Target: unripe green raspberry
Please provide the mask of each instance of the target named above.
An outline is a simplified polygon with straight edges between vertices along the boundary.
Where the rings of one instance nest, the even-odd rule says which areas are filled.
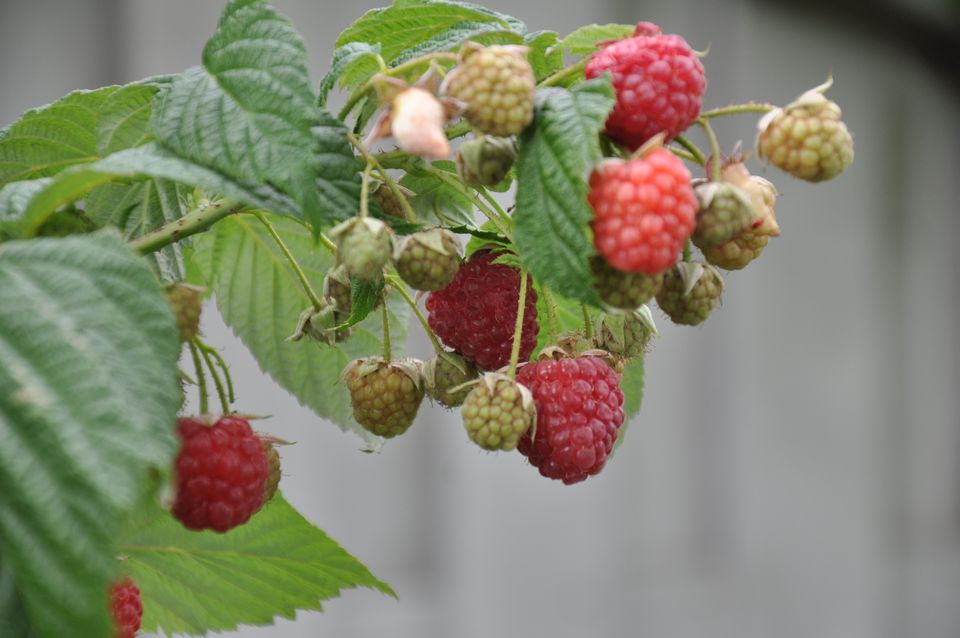
[[[465,428],[470,439],[484,449],[509,451],[515,449],[521,436],[535,424],[536,414],[533,398],[529,390],[506,375],[499,373],[486,373],[467,396],[461,408],[461,414]]]
[[[768,159],[772,164],[798,178],[813,182],[823,181],[835,177],[853,162],[854,154],[852,137],[842,119],[840,106],[824,97],[823,92],[829,87],[829,83],[806,92],[785,108],[774,110],[764,116],[758,126],[757,150],[760,157]]]
[[[717,246],[702,248],[703,255],[709,263],[727,270],[741,270],[752,261],[758,257],[769,242],[769,236],[747,230],[728,242]]]
[[[473,188],[495,186],[505,179],[517,157],[517,152],[513,139],[488,136],[483,136],[476,139],[465,142],[459,147],[456,157],[457,172],[462,181]]]
[[[700,263],[681,262],[671,269],[665,274],[663,286],[656,297],[659,306],[674,323],[685,325],[696,325],[704,321],[720,300],[723,288],[722,278],[713,266]]]
[[[350,275],[366,280],[372,280],[382,275],[382,268],[389,260],[392,253],[392,232],[382,221],[369,217],[354,217],[340,224],[331,230],[329,234],[336,243],[338,264],[344,265]]]
[[[179,333],[180,341],[184,343],[190,340],[198,334],[200,317],[202,309],[203,288],[184,283],[179,282],[170,284],[164,288],[167,299],[175,318]]]
[[[648,307],[643,306],[637,310],[621,315],[605,315],[595,336],[597,347],[613,355],[625,358],[633,358],[643,356],[651,339],[659,334],[652,316]]]
[[[379,181],[376,186],[371,190],[370,195],[373,200],[380,208],[384,214],[401,219],[406,219],[406,212],[403,204],[396,193],[389,186]],[[409,200],[413,195],[412,191],[403,187],[398,185],[398,189],[403,196]]]
[[[591,268],[594,276],[594,286],[602,301],[611,308],[626,310],[632,310],[637,308],[653,297],[662,285],[663,277],[662,273],[651,275],[643,273],[626,273],[611,267],[601,256],[593,256],[590,261]]]
[[[323,285],[323,296],[333,302],[335,310],[345,318],[350,316],[352,308],[352,286],[349,274],[345,265],[340,265],[332,268],[328,271],[324,278]]]
[[[707,182],[699,184],[694,190],[700,203],[696,227],[692,236],[693,243],[700,248],[718,246],[731,240],[750,226],[754,217],[749,195],[735,186],[722,182]]]
[[[424,379],[426,393],[434,400],[447,407],[459,407],[471,390],[471,387],[460,387],[476,378],[478,374],[476,366],[461,355],[453,352],[439,354],[427,361],[424,367]],[[451,392],[455,388],[459,389]]]
[[[460,257],[456,240],[450,232],[440,228],[434,228],[410,235],[404,238],[397,248],[394,258],[394,263],[398,273],[403,280],[417,290],[430,291],[440,290],[448,285],[456,275],[460,266]]]
[[[463,47],[459,64],[447,76],[440,90],[466,104],[466,118],[474,128],[485,134],[506,137],[520,133],[532,121],[535,89],[535,79],[533,71],[526,57],[528,47],[510,45],[484,47],[475,43],[469,42]]]
[[[389,362],[380,357],[370,357],[353,361],[345,369],[342,374],[350,393],[354,417],[359,424],[372,433],[382,437],[389,438],[402,434],[412,425],[424,395],[422,379],[422,362],[411,359]]]

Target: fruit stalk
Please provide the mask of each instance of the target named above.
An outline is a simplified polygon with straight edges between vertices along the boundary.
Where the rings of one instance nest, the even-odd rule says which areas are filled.
[[[392,350],[390,334],[388,310],[387,311],[386,291],[381,291],[381,305],[383,329],[383,359],[388,362],[392,361]]]
[[[353,133],[347,133],[348,141],[353,145],[368,164],[373,166],[380,178],[392,192],[404,209],[404,216],[407,221],[416,222],[416,215],[408,199],[399,188],[395,180],[391,177],[373,154],[366,149]]]
[[[541,81],[537,87],[546,87],[555,86],[560,83],[569,78],[583,72],[591,57],[586,56],[574,64],[564,68],[554,73]]]
[[[766,113],[778,107],[768,103],[754,103],[749,103],[716,108],[701,113],[700,117],[706,119],[729,115],[753,113]]]
[[[694,144],[681,135],[677,135],[673,140],[689,152],[693,157],[693,161],[703,167],[706,163],[706,159],[701,150]]]
[[[197,377],[197,381],[199,396],[199,413],[204,415],[209,413],[208,396],[208,391],[205,372],[203,366],[197,347],[191,340],[188,344],[195,369]]]
[[[526,301],[527,283],[527,274],[521,267],[519,270],[520,280],[519,299],[511,352],[508,375],[511,379],[515,378],[520,349]]]
[[[207,349],[195,338],[192,342],[196,347],[203,361],[209,370],[221,405],[222,414],[226,415],[230,413],[230,406],[229,395],[225,388],[223,381]]]
[[[421,311],[400,280],[392,275],[385,275],[385,281],[400,293],[412,310],[420,323],[431,342],[436,353],[439,354],[444,351],[438,339]]]
[[[215,202],[204,204],[192,210],[185,215],[149,233],[129,242],[131,249],[139,254],[144,255],[154,252],[194,234],[205,231],[215,223],[228,216],[242,211],[245,206],[228,199],[222,199]]]
[[[707,119],[700,117],[696,122],[704,131],[708,138],[710,144],[712,161],[710,179],[714,182],[718,182],[722,181],[721,172],[721,167],[722,161],[718,139]]]
[[[313,288],[299,264],[273,226],[263,213],[256,213],[257,217],[265,227],[287,260],[298,279],[316,311],[320,311],[323,307],[323,303]]]

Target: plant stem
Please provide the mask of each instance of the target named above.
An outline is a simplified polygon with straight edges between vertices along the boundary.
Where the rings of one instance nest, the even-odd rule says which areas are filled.
[[[705,166],[706,162],[706,158],[700,149],[694,144],[682,136],[678,135],[672,140],[677,143],[689,152],[693,157],[693,161],[701,166]]]
[[[392,359],[392,352],[389,323],[389,318],[387,308],[386,294],[382,291],[381,296],[381,303],[383,330],[383,358],[389,363]]]
[[[556,302],[551,291],[541,284],[540,292],[543,299],[546,310],[547,318],[548,338],[550,343],[556,342],[559,332],[559,328],[557,314]]]
[[[188,345],[193,361],[197,377],[197,382],[199,394],[199,411],[201,415],[205,415],[209,413],[208,396],[208,392],[206,380],[206,374],[203,367],[197,347],[191,340]]]
[[[347,136],[349,141],[358,151],[368,164],[372,164],[381,179],[401,203],[404,213],[406,221],[416,222],[416,215],[409,201],[398,185],[386,171],[374,155],[366,149],[353,133],[348,133]]]
[[[501,217],[497,213],[478,198],[471,197],[470,193],[457,178],[443,170],[437,169],[428,163],[424,170],[456,189],[462,194],[472,200],[480,211],[490,220],[499,232],[512,241],[512,231]],[[512,219],[510,221],[512,225]]]
[[[511,379],[515,377],[522,337],[523,322],[525,310],[527,287],[527,274],[525,270],[521,268],[519,269],[520,283],[518,305],[509,366],[508,375]]]
[[[157,229],[130,242],[131,249],[139,254],[144,255],[157,251],[184,238],[206,230],[215,223],[228,216],[240,212],[245,206],[228,199],[223,199],[218,201],[201,206],[189,212],[185,215]]]
[[[230,413],[230,407],[227,393],[214,363],[207,349],[202,345],[194,341],[192,342],[195,346],[209,370],[214,383],[221,406],[222,414],[225,415]]]
[[[319,233],[318,237],[319,243],[325,247],[332,255],[336,256],[337,252],[337,248],[334,242],[328,237],[324,233]],[[305,227],[310,228],[309,225]]]
[[[691,153],[687,151],[673,147],[667,147],[667,151],[668,150],[679,158],[699,164],[696,157]]]
[[[194,341],[202,352],[209,354],[214,360],[222,371],[224,379],[226,383],[229,403],[233,403],[236,401],[235,396],[235,392],[228,366],[222,357],[216,349],[203,341],[199,337],[195,337]]]
[[[701,113],[700,118],[707,119],[728,115],[752,113],[765,113],[777,108],[776,105],[765,103],[748,103],[744,104],[734,105],[712,109]]]
[[[291,267],[301,284],[315,310],[320,311],[323,306],[321,299],[314,290],[301,267],[273,226],[263,213],[255,213],[256,217],[261,221],[288,261]]]
[[[576,75],[584,70],[589,61],[590,57],[584,57],[576,63],[558,71],[541,81],[537,87],[547,87],[556,85],[572,76]]]
[[[594,337],[593,321],[589,310],[585,303],[580,303],[581,308],[584,322],[585,336],[589,339]]]
[[[711,181],[717,182],[721,182],[721,157],[719,143],[716,135],[709,123],[708,120],[701,117],[696,121],[704,130],[709,140],[711,151],[711,156],[712,162],[710,167],[711,175]]]
[[[443,353],[443,348],[422,312],[414,300],[407,291],[402,281],[392,275],[386,275],[384,280],[388,283],[400,294],[411,308],[429,339],[436,353],[439,354]]]
[[[369,187],[370,175],[373,167],[372,163],[368,160],[362,175],[361,191],[360,198],[360,208],[359,215],[361,218],[369,216]]]
[[[688,238],[685,242],[683,249],[682,256],[682,261],[688,263],[691,261],[692,254],[691,247],[691,240]]]
[[[475,191],[485,199],[487,203],[498,215],[503,221],[506,226],[512,228],[514,224],[514,220],[503,209],[497,201],[496,199],[486,188],[480,187]]]

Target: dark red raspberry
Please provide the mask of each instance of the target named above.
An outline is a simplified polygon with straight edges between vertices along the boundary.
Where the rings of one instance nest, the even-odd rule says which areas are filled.
[[[429,325],[444,344],[462,354],[483,370],[496,370],[509,362],[516,319],[520,282],[519,269],[503,264],[492,264],[498,254],[488,251],[478,251],[462,266],[451,283],[440,291],[430,293],[426,301]],[[539,330],[536,307],[537,296],[528,277],[520,351],[520,360],[525,362],[535,347]]]
[[[115,629],[114,638],[133,638],[141,627],[141,621],[143,613],[143,609],[139,587],[128,577],[111,585],[109,591],[111,615],[114,621]]]
[[[269,473],[268,460],[262,441],[253,431],[246,419],[234,416],[224,416],[211,426],[201,418],[178,418],[178,432],[183,444],[175,463],[177,491],[172,513],[186,528],[197,530],[212,529],[218,532],[225,532],[247,521],[263,505],[265,484]]]
[[[676,263],[684,243],[694,230],[699,203],[690,184],[691,176],[681,159],[659,146],[640,157],[627,160],[611,159],[602,161],[591,174],[588,198],[596,217],[591,223],[596,249],[612,267],[624,272],[660,273]]]
[[[677,35],[662,35],[660,28],[650,23],[641,22],[637,26],[634,36],[611,43],[593,55],[585,70],[586,78],[591,79],[609,71],[617,97],[616,103],[606,122],[606,131],[612,139],[634,150],[658,133],[665,132],[667,141],[681,133],[699,116],[706,87],[706,79],[703,66],[695,53],[683,38]]]
[[[518,448],[540,472],[544,476],[571,484],[581,481],[601,471],[612,448],[624,419],[622,407],[623,399],[619,375],[600,358],[589,356],[541,361],[529,364],[520,369],[517,380],[531,390],[536,408],[536,428],[529,431],[521,438]]]

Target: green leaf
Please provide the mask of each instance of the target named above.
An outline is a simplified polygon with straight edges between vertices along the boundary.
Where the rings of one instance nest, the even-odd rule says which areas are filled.
[[[393,590],[323,532],[305,519],[278,494],[247,523],[225,534],[189,531],[158,506],[147,509],[130,522],[129,531],[120,541],[120,550],[125,557],[124,568],[139,586],[144,602],[143,631],[193,635],[236,629],[240,624],[271,625],[276,617],[294,618],[298,609],[322,610],[321,602],[338,596],[345,589],[367,587],[395,597]]]
[[[183,157],[245,183],[269,183],[292,197],[301,206],[304,217],[317,229],[335,221],[329,210],[322,207],[316,181],[323,165],[311,128],[317,123],[319,116],[307,69],[307,55],[302,39],[290,22],[260,0],[232,0],[225,9],[216,32],[203,50],[203,67],[189,70],[180,75],[154,105],[152,127],[160,143]]]
[[[269,186],[253,186],[236,182],[215,171],[192,163],[157,147],[152,143],[143,146],[118,152],[98,161],[74,167],[59,174],[31,198],[21,217],[14,225],[20,236],[31,237],[50,215],[61,206],[74,202],[96,187],[108,183],[121,180],[135,181],[147,178],[157,178],[199,187],[208,192],[218,194],[249,206],[284,214],[296,216],[300,213],[295,203]]]
[[[347,328],[356,325],[366,319],[376,307],[382,296],[385,282],[381,279],[372,281],[363,280],[356,277],[351,277],[351,314],[344,323],[336,327]]]
[[[517,207],[514,217],[516,224],[514,238],[523,262],[534,278],[558,293],[599,306],[587,258],[595,252],[587,227],[594,214],[586,199],[588,187],[583,175],[601,157],[598,135],[614,102],[614,95],[608,76],[582,83],[571,90],[559,88],[548,88],[538,90],[534,122],[525,130],[519,141]]]
[[[320,204],[324,219],[328,219],[334,222],[345,220],[359,213],[361,185],[361,165],[354,153],[347,136],[349,131],[340,121],[325,111],[321,111],[316,125],[311,130],[318,144],[318,156],[323,168],[314,187],[320,197]]]
[[[116,150],[137,145],[147,140],[146,119],[149,115],[151,101],[158,90],[158,86],[135,83],[122,87],[110,86],[92,91],[76,91],[49,105],[27,112],[0,135],[0,186],[10,182],[50,176],[74,165],[94,161]]]
[[[31,180],[12,182],[0,188],[0,240],[5,235],[15,235],[18,231],[20,221],[34,196],[49,186],[53,178],[38,178]]]
[[[634,33],[636,26],[623,24],[608,24],[600,25],[594,24],[580,27],[565,37],[556,45],[555,50],[559,52],[565,51],[574,55],[592,54],[597,48],[598,43],[630,37]]]
[[[562,51],[556,47],[559,41],[558,34],[553,31],[540,31],[526,35],[523,42],[530,48],[528,59],[534,71],[536,80],[539,81],[562,68],[564,63]]]
[[[102,232],[90,235],[7,243],[0,247],[0,533],[0,555],[12,575],[35,632],[44,637],[110,635],[106,590],[116,571],[113,541],[120,515],[139,501],[153,471],[166,472],[176,448],[173,428],[181,397],[176,368],[180,347],[172,315],[154,275],[114,232]]]
[[[35,634],[30,629],[28,619],[11,573],[5,567],[0,561],[0,636],[7,638],[34,638]]]
[[[377,57],[380,52],[380,45],[363,42],[350,42],[334,51],[331,63],[331,68],[321,81],[319,92],[319,104],[324,107],[330,92],[339,81],[340,88],[360,86],[372,77],[379,69]]]
[[[249,349],[263,370],[304,405],[347,430],[352,430],[369,442],[376,439],[354,421],[346,385],[338,382],[340,373],[351,359],[382,353],[382,326],[379,313],[373,313],[357,327],[348,341],[331,346],[306,339],[298,342],[286,341],[295,330],[300,313],[310,306],[310,301],[283,255],[263,226],[254,217],[238,215],[220,221],[213,229],[195,240],[193,260],[216,295],[218,306],[226,322]],[[290,219],[276,217],[271,220],[284,242],[300,264],[315,291],[322,291],[322,280],[334,260],[325,249],[317,246],[304,226]],[[391,329],[395,352],[404,343],[409,315],[401,300],[394,300],[390,305]]]
[[[381,47],[381,55],[388,64],[398,64],[429,52],[453,49],[467,39],[491,31],[513,32],[521,36],[527,32],[524,24],[515,18],[472,4],[439,0],[396,0],[390,7],[369,11],[339,35],[336,45],[342,47],[353,42],[378,43]]]
[[[189,189],[174,182],[163,179],[150,179],[129,185],[120,183],[109,183],[92,190],[85,199],[87,216],[98,226],[110,225],[119,229],[126,240],[130,241],[183,216],[188,212],[185,202]],[[183,281],[185,271],[182,254],[182,246],[191,239],[187,238],[152,253],[146,258],[153,264],[159,277],[165,281]]]
[[[398,183],[414,192],[410,204],[417,216],[436,220],[444,225],[463,225],[469,227],[476,227],[473,211],[473,201],[465,194],[425,168],[425,164],[415,161],[410,164],[405,174]],[[456,164],[450,160],[432,162],[433,167],[456,177]]]

